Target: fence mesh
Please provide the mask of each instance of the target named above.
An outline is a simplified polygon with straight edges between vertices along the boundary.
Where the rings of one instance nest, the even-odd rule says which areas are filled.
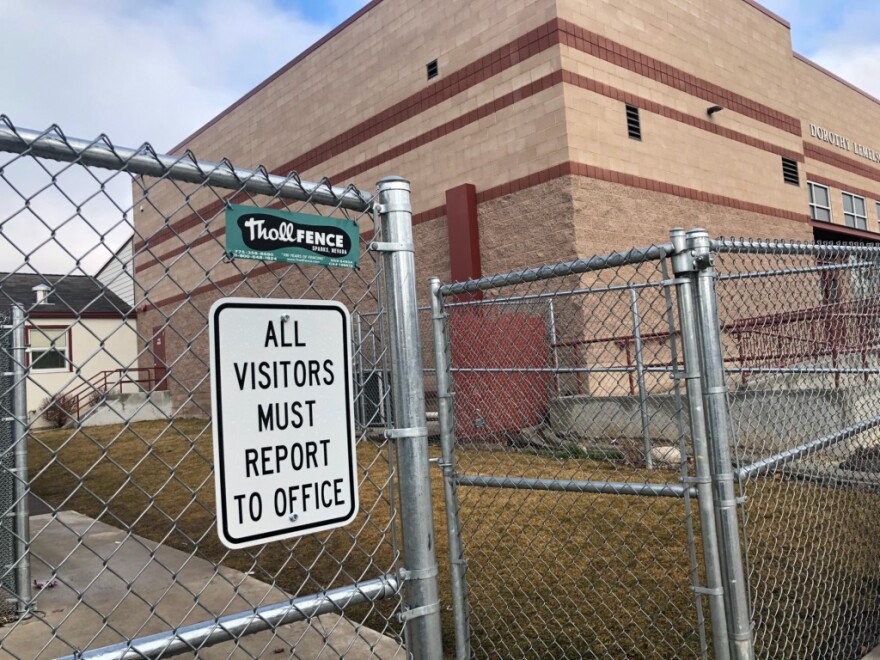
[[[103,136],[91,143],[72,140],[54,126],[36,141],[4,117],[0,119],[4,148],[18,153],[0,153],[0,234],[7,272],[0,274],[0,310],[21,302],[28,318],[27,419],[31,501],[31,561],[39,614],[0,629],[2,652],[13,658],[54,658],[330,590],[360,585],[321,616],[299,611],[308,620],[233,639],[210,649],[191,648],[204,657],[257,657],[280,652],[292,657],[403,657],[401,625],[395,619],[401,603],[393,581],[398,565],[393,447],[371,428],[382,424],[388,389],[374,385],[388,374],[381,263],[365,239],[375,231],[369,209],[370,194],[303,183],[294,172],[281,182],[260,169],[243,174],[228,163],[201,164],[189,153],[175,160],[157,155],[147,144],[135,151],[118,148]],[[209,306],[219,297],[229,296],[330,299],[344,303],[358,320],[354,349],[360,513],[349,527],[233,552],[220,545],[215,529],[207,323]],[[360,225],[362,258],[359,270],[230,259],[224,245],[224,209],[229,202],[343,218]],[[33,144],[49,145],[65,163],[36,156]],[[0,495],[4,522],[12,511],[4,494]],[[39,303],[34,285],[45,285],[47,298]],[[130,236],[132,258],[123,249]]]
[[[690,474],[676,332],[677,323],[666,260],[642,261],[635,252],[596,272],[559,277],[445,298],[454,399],[457,482],[470,609],[471,643],[475,657],[698,657],[707,653],[702,608],[690,587],[699,582],[694,529],[699,523],[685,478]]]
[[[880,456],[878,375],[880,371],[880,250],[851,246],[803,246],[796,250],[779,244],[742,243],[737,250],[723,250],[717,259],[719,278],[716,286],[730,392],[729,399],[743,504],[742,513],[757,655],[769,658],[860,658],[880,642],[880,562],[874,547],[880,531]]]

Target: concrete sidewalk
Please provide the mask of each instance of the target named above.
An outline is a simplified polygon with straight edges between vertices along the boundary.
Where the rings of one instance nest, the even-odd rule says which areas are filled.
[[[37,600],[39,616],[0,628],[0,655],[22,658],[51,658],[121,642],[127,637],[140,637],[289,599],[284,592],[237,571],[221,567],[216,573],[212,563],[138,537],[127,539],[124,531],[71,511],[31,516],[32,552],[32,573],[34,580],[45,581],[51,579],[51,567],[59,566],[57,586],[40,591]],[[405,652],[397,641],[334,614],[325,614],[308,623],[297,623],[245,637],[240,644],[224,643],[200,651],[197,657],[208,659],[252,656],[278,658],[405,658]]]

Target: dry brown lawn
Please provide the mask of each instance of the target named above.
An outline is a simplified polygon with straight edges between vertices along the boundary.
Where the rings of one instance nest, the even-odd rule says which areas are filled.
[[[544,657],[696,657],[701,649],[686,538],[685,506],[682,499],[460,488],[475,656],[495,658]],[[183,551],[246,572],[298,596],[392,572],[394,563],[387,444],[363,440],[358,447],[362,512],[349,527],[243,551],[227,551],[215,533],[211,430],[205,420],[177,419],[172,427],[161,421],[120,426],[39,432],[31,441],[30,466],[34,492],[57,509],[72,509]],[[748,491],[749,549],[758,604],[756,614],[759,646],[768,658],[854,657],[878,637],[880,565],[875,546],[880,534],[880,502],[875,493],[763,479]],[[463,448],[457,454],[462,473],[678,483],[676,472],[635,470],[607,461]],[[433,483],[445,650],[451,654],[453,643],[442,483],[437,469]],[[392,634],[400,628],[392,616],[396,601],[355,608],[349,616]]]

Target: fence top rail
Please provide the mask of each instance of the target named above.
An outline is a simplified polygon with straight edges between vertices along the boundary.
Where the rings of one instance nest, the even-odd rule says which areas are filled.
[[[861,255],[880,256],[880,243],[876,246],[861,244],[833,243],[805,243],[780,240],[768,240],[720,238],[710,241],[712,250],[721,253],[740,253],[763,254],[832,256],[837,255]]]
[[[548,265],[454,283],[442,285],[438,291],[441,296],[459,295],[543,280],[575,274],[579,274],[628,265],[660,260],[673,255],[673,247],[671,243],[641,248],[634,248],[628,251],[616,252],[605,255]]]
[[[136,149],[115,146],[104,134],[91,141],[66,136],[58,126],[54,125],[43,132],[16,127],[6,115],[0,115],[0,152],[23,154],[64,162],[73,162],[104,169],[125,171],[129,173],[211,186],[261,195],[274,196],[359,211],[371,210],[373,201],[372,194],[362,192],[352,185],[344,188],[332,186],[327,180],[317,183],[302,181],[295,172],[285,176],[272,175],[262,167],[255,170],[237,169],[227,160],[216,163],[198,161],[189,150],[177,156],[158,153],[147,143]]]

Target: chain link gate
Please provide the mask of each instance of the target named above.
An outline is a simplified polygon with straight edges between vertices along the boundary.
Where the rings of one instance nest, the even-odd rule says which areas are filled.
[[[4,563],[3,585],[30,561],[31,577],[12,594],[19,614],[0,630],[0,648],[7,657],[163,657],[192,652],[200,657],[324,657],[439,658],[441,648],[422,379],[415,301],[409,184],[401,179],[384,179],[375,194],[253,170],[199,161],[191,154],[160,156],[148,144],[134,150],[114,146],[106,137],[85,141],[67,137],[55,126],[43,133],[17,128],[4,116],[0,122],[0,233],[18,253],[0,279],[0,307],[24,312],[21,321],[3,327],[4,385],[2,393],[4,429],[12,416],[21,424],[16,440],[2,445],[3,544],[9,540],[8,520],[30,521],[30,532],[14,562]],[[358,318],[352,353],[358,369],[355,399],[360,510],[354,522],[343,528],[243,550],[226,550],[215,535],[207,313],[214,300],[230,295],[271,298],[309,298],[341,301]],[[348,219],[359,227],[362,258],[358,270],[231,259],[225,253],[223,213],[229,202]],[[112,253],[106,238],[133,231],[132,261],[112,257],[134,280],[134,304],[115,295],[117,281],[105,284],[91,276],[90,255]],[[9,383],[27,393],[27,409],[9,409]],[[11,454],[26,456],[29,473],[10,469]],[[19,331],[29,348],[18,355],[8,342]],[[32,266],[49,253],[52,271],[37,274]],[[364,384],[390,375],[393,387],[369,389]],[[17,498],[7,493],[9,476],[18,483]]]
[[[711,640],[706,634],[704,594],[718,601],[718,584],[706,589],[697,538],[701,524],[714,525],[711,496],[702,512],[697,505],[698,476],[708,476],[708,466],[699,464],[694,472],[688,425],[670,246],[661,246],[443,286],[434,280],[435,346],[450,552],[458,657],[708,657]],[[716,603],[712,613],[724,621],[724,609]]]
[[[703,230],[672,230],[670,244],[444,285],[432,280],[435,359],[448,539],[450,587],[457,657],[571,657],[860,658],[880,642],[880,560],[873,550],[880,527],[880,439],[880,395],[869,385],[880,372],[880,249],[862,246],[807,245],[754,241],[711,241]]]

